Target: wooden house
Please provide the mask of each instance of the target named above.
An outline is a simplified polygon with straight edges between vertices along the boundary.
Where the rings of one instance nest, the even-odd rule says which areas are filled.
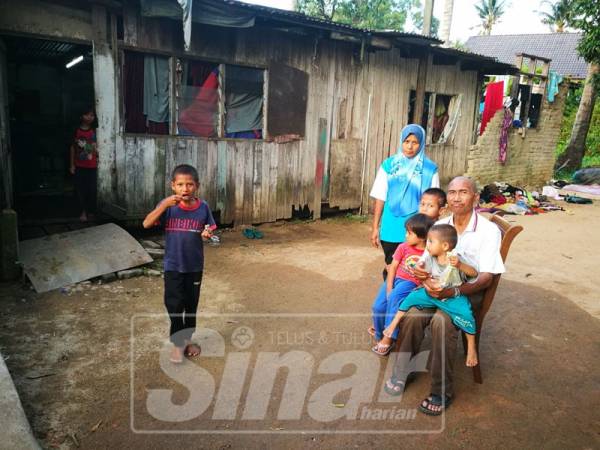
[[[476,118],[483,74],[514,74],[515,67],[489,58],[440,46],[437,39],[408,33],[371,31],[307,17],[301,14],[226,0],[195,0],[187,23],[177,0],[0,0],[0,145],[2,164],[3,207],[28,204],[39,218],[53,214],[55,198],[69,199],[67,149],[83,105],[94,102],[98,120],[97,136],[99,149],[98,198],[102,210],[123,219],[140,219],[169,192],[170,172],[177,164],[190,163],[200,172],[200,195],[208,201],[222,224],[260,223],[295,217],[321,217],[322,207],[369,210],[369,190],[381,161],[397,150],[400,131],[408,122],[419,121],[428,129],[428,154],[439,164],[442,182],[466,172],[468,148],[476,140]],[[82,61],[66,68],[82,55]]]

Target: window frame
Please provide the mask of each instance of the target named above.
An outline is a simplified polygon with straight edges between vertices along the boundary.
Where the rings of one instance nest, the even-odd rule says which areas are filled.
[[[119,78],[118,82],[120,97],[118,112],[119,112],[120,131],[123,137],[149,137],[156,138],[175,137],[200,139],[210,141],[264,141],[270,139],[267,128],[268,120],[267,116],[268,108],[268,66],[261,64],[249,64],[241,62],[230,62],[220,59],[203,57],[198,55],[179,52],[173,52],[121,44],[118,48],[118,60]],[[169,58],[170,81],[169,90],[169,115],[168,134],[142,133],[130,132],[125,130],[125,94],[125,81],[124,76],[125,52],[132,52]],[[211,137],[181,135],[177,133],[177,119],[175,114],[177,109],[176,84],[176,71],[177,59],[204,62],[219,65],[219,78],[218,101],[219,108],[217,126],[217,136]],[[262,139],[234,138],[225,137],[225,98],[226,68],[228,66],[239,66],[263,71]]]
[[[426,130],[426,146],[441,146],[454,145],[449,143],[449,141],[441,142],[433,142],[432,138],[433,136],[433,125],[435,114],[435,107],[438,96],[450,97],[449,106],[453,99],[457,99],[462,94],[451,94],[435,91],[425,91],[425,103],[428,101],[427,120],[426,127],[422,127]],[[411,101],[413,97],[416,97],[416,88],[409,88],[408,93],[407,124],[411,123],[411,110]],[[455,129],[452,134],[456,133]],[[443,130],[440,137],[443,135]],[[419,125],[423,126],[421,122]]]
[[[428,120],[428,125],[426,134],[427,138],[426,139],[427,145],[436,145],[443,146],[448,145],[447,141],[443,142],[439,142],[443,134],[446,124],[441,132],[437,142],[433,142],[433,126],[435,115],[436,104],[438,96],[449,97],[448,109],[452,103],[452,99],[458,99],[460,94],[449,94],[437,92],[431,92],[430,105]],[[447,124],[450,119],[450,111],[448,111],[448,119]]]

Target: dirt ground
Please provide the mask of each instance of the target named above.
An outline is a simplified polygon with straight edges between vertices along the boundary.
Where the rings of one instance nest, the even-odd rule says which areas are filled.
[[[484,385],[475,384],[460,355],[456,365],[456,398],[443,421],[418,414],[410,420],[317,421],[303,413],[300,421],[279,420],[276,404],[284,399],[285,375],[278,374],[265,420],[244,420],[239,411],[231,420],[213,420],[203,415],[176,424],[151,417],[146,408],[150,390],[170,388],[176,405],[186,403],[190,391],[162,372],[158,352],[165,342],[167,321],[163,313],[161,278],[141,277],[103,285],[89,284],[69,293],[57,291],[39,295],[25,285],[1,285],[0,345],[37,439],[47,448],[161,448],[179,446],[198,448],[274,448],[301,449],[418,447],[423,448],[600,448],[600,303],[597,292],[600,206],[570,205],[568,211],[508,219],[523,224],[526,230],[515,240],[496,299],[484,325],[481,350]],[[261,226],[265,239],[248,241],[238,232],[224,232],[222,246],[206,247],[206,263],[200,307],[200,326],[214,329],[230,340],[243,322],[256,333],[254,345],[266,351],[303,350],[320,360],[338,351],[368,351],[367,329],[372,299],[381,280],[382,253],[368,245],[368,224],[346,218],[310,223],[287,223]],[[410,413],[428,393],[429,375],[423,373],[408,387],[399,405]],[[179,375],[200,365],[219,371],[218,360],[207,356],[181,365]],[[311,380],[311,388],[336,378],[324,369]],[[342,409],[351,402],[346,391],[332,399],[334,407]],[[318,347],[306,338],[324,334],[330,339]],[[345,366],[339,376],[350,377],[354,371]],[[234,378],[224,391],[234,392],[237,384]],[[374,368],[381,361],[373,354],[369,362]],[[194,434],[199,430],[208,430],[210,434]],[[249,434],[230,434],[235,429]],[[392,430],[407,434],[384,434]]]

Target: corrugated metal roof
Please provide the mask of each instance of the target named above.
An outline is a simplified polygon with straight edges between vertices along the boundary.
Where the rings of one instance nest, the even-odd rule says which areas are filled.
[[[444,43],[436,37],[426,36],[414,33],[391,30],[375,30],[356,28],[349,25],[313,17],[298,12],[278,9],[259,5],[245,3],[237,0],[208,0],[213,2],[235,6],[251,10],[264,17],[270,17],[277,20],[288,21],[304,25],[313,26],[319,28],[334,29],[347,32],[354,34],[378,36],[397,40],[410,45],[416,45],[427,46],[440,53],[451,54],[457,57],[480,61],[484,65],[491,70],[493,74],[510,73],[516,72],[513,60],[507,64],[487,55],[481,55],[471,52],[439,47],[436,45]]]
[[[259,5],[246,3],[242,1],[234,0],[209,0],[215,3],[219,3],[251,10],[263,16],[270,17],[284,21],[300,22],[306,25],[313,25],[322,28],[331,28],[352,33],[363,34],[372,34],[381,36],[414,38],[435,43],[443,43],[438,38],[415,33],[386,30],[372,30],[364,28],[357,28],[350,25],[310,16],[304,14],[299,12],[286,10]]]
[[[80,67],[87,65],[91,65],[91,46],[51,40],[7,35],[3,35],[2,40],[6,46],[8,59],[9,61],[28,62],[35,62],[44,61],[51,64],[65,64],[75,57],[80,55],[84,55],[84,60]]]
[[[53,59],[59,56],[62,56],[70,52],[75,46],[74,44],[40,39],[22,38],[17,38],[10,36],[2,37],[16,57],[24,57],[44,59]]]
[[[587,64],[584,59],[579,56],[576,49],[578,43],[582,35],[578,33],[547,33],[542,34],[497,35],[485,36],[474,36],[469,38],[466,43],[467,48],[471,51],[495,58],[507,64],[514,64],[518,53],[523,53],[551,59],[550,69],[564,76],[569,76],[573,78],[585,78],[587,70]]]
[[[518,72],[518,70],[514,63],[507,63],[500,61],[496,58],[471,52],[448,47],[433,47],[433,53],[450,55],[468,60],[475,61],[481,64],[481,69],[491,75],[514,74]],[[496,72],[488,72],[490,70],[494,71]]]

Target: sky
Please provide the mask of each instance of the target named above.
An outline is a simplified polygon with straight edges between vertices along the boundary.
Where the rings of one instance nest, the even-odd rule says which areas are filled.
[[[548,10],[548,5],[540,5],[542,0],[507,0],[506,12],[502,17],[501,21],[494,26],[491,34],[521,34],[544,33],[550,32],[549,27],[541,23],[541,19],[536,10]],[[454,0],[454,10],[450,41],[466,41],[469,36],[477,35],[479,31],[478,25],[480,21],[474,6],[480,0]],[[294,6],[294,0],[242,0],[248,3],[260,4],[277,8],[292,10]],[[441,20],[443,12],[444,0],[435,0],[434,7],[434,15]],[[406,31],[415,31],[409,24]]]

